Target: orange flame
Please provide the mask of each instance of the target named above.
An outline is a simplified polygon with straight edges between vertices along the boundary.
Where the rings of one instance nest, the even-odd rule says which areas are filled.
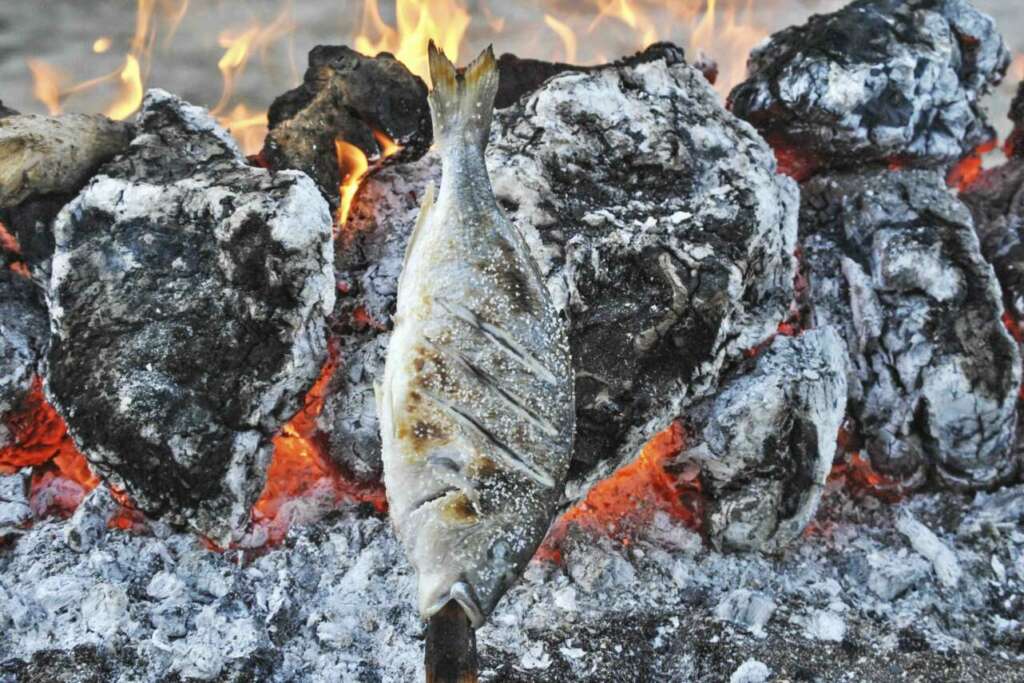
[[[86,494],[98,485],[99,481],[89,468],[85,459],[75,446],[63,420],[46,400],[42,388],[42,380],[38,376],[34,379],[30,392],[19,411],[8,417],[8,426],[13,438],[12,444],[0,450],[0,474],[9,474],[25,467],[34,467],[30,497],[31,507],[39,517],[51,514],[70,516]]]
[[[112,41],[110,37],[103,36],[95,40],[92,46],[93,53],[102,54],[107,52],[112,45]]]
[[[302,408],[274,439],[274,455],[268,471],[266,485],[252,512],[253,524],[266,530],[268,544],[274,544],[283,539],[293,519],[290,503],[304,498],[325,499],[328,507],[335,507],[342,501],[370,503],[380,514],[386,512],[387,504],[383,489],[378,485],[363,485],[346,478],[329,459],[316,428],[316,420],[323,408],[329,382],[338,365],[338,352],[333,344],[326,362],[317,381],[307,394]]]
[[[948,186],[962,192],[966,190],[981,176],[983,165],[983,156],[996,148],[997,142],[994,138],[981,144],[969,153],[952,167],[947,175],[946,181]]]
[[[577,56],[577,42],[575,34],[569,26],[549,15],[545,13],[544,18],[545,24],[557,35],[563,44],[564,54],[559,59],[564,62],[572,64],[576,62]]]
[[[347,223],[354,199],[363,181],[371,170],[379,168],[386,159],[400,152],[402,147],[381,131],[373,129],[372,134],[379,146],[381,151],[372,164],[360,148],[340,139],[335,140],[336,157],[341,177],[339,187],[340,203],[335,215],[336,233],[342,230]]]
[[[452,61],[457,63],[461,44],[470,22],[469,12],[458,0],[396,0],[395,6],[396,26],[391,26],[382,20],[376,0],[364,0],[362,20],[358,35],[354,39],[355,50],[371,57],[382,51],[390,52],[412,72],[425,80],[429,80],[429,70],[427,62],[427,44],[432,39],[445,52]]]
[[[694,529],[699,528],[701,517],[701,487],[698,477],[686,479],[668,472],[669,461],[682,450],[685,440],[684,428],[677,420],[649,441],[634,461],[618,470],[608,478],[595,484],[584,500],[570,509],[555,523],[537,554],[542,559],[560,561],[559,546],[571,524],[614,537],[626,544],[630,543],[632,531],[651,521],[657,512],[665,512]]]

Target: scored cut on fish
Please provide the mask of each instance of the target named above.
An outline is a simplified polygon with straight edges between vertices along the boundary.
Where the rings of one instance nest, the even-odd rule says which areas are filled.
[[[428,620],[453,600],[462,608],[475,628],[480,626],[535,552],[551,523],[567,476],[574,436],[573,382],[566,319],[554,305],[523,237],[496,204],[484,159],[499,75],[490,47],[461,72],[432,44],[428,54],[433,87],[429,97],[434,133],[442,161],[440,192],[428,189],[408,247],[398,289],[394,326],[377,395],[382,436],[384,476],[393,524],[418,577],[418,604],[421,616]]]

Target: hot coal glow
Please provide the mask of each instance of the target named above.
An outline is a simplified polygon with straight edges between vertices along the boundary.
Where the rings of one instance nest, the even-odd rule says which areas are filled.
[[[252,512],[253,525],[266,530],[266,542],[273,544],[282,540],[293,522],[302,520],[304,511],[312,507],[333,508],[344,502],[369,503],[379,513],[385,513],[388,506],[381,486],[359,484],[344,475],[329,459],[321,435],[317,435],[316,420],[323,408],[326,391],[339,362],[337,349],[332,346],[329,357],[322,370],[320,376],[305,398],[303,407],[274,439],[274,455],[267,474],[267,483]]]

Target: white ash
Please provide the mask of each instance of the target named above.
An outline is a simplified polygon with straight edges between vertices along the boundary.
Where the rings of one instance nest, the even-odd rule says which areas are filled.
[[[781,681],[805,678],[883,680],[910,669],[926,680],[1014,681],[1024,663],[1024,485],[990,494],[927,493],[893,506],[865,505],[833,490],[825,495],[816,533],[797,540],[784,555],[726,554],[700,547],[681,550],[641,535],[627,546],[572,527],[563,547],[564,567],[535,560],[479,633],[483,681],[727,680],[739,670],[763,670],[743,662],[755,659]],[[0,550],[0,681],[51,680],[74,660],[81,680],[160,681],[169,677],[237,681],[421,680],[422,626],[415,614],[413,576],[387,521],[350,508],[290,533],[284,545],[246,561],[239,551],[208,552],[195,537],[158,526],[145,535],[106,530],[93,546],[76,553],[65,541],[68,521],[42,520]],[[898,528],[910,514],[958,558],[963,571],[956,588],[945,586]],[[905,563],[925,562],[926,572],[897,591],[878,591],[881,573],[894,577]]]
[[[39,371],[42,358],[46,352],[49,335],[45,304],[40,291],[31,281],[10,270],[0,268],[0,450],[11,444],[14,437],[9,428],[7,418],[21,407],[31,388],[34,378]]]
[[[1004,326],[1001,290],[991,267],[984,261],[968,210],[946,188],[940,173],[929,171],[835,174],[814,178],[803,185],[800,226],[812,321],[816,325],[834,325],[841,330],[850,354],[849,409],[875,470],[901,480],[907,486],[920,486],[931,476],[947,486],[984,488],[1012,479],[1020,466],[1014,451],[1021,358],[1016,344]]]
[[[10,475],[0,475],[0,544],[22,533],[24,529],[34,519],[28,496],[29,492],[30,470],[25,469]]]
[[[310,179],[298,171],[269,172],[248,166],[234,142],[205,111],[161,91],[149,91],[137,121],[137,134],[126,153],[104,165],[78,196],[62,209],[54,225],[56,243],[48,295],[52,338],[47,361],[46,392],[90,463],[108,480],[124,488],[139,507],[153,516],[188,525],[222,542],[247,522],[251,506],[262,488],[274,433],[295,413],[326,358],[325,317],[335,303],[329,209]]]
[[[818,157],[822,164],[831,168],[854,167],[867,161],[900,160],[933,165],[954,161],[994,135],[980,99],[1003,78],[1011,57],[991,17],[974,9],[967,0],[860,0],[830,14],[812,16],[805,25],[784,29],[753,50],[748,63],[748,78],[730,93],[731,109],[740,117],[753,123],[769,138]]]
[[[950,590],[956,588],[962,576],[962,570],[956,553],[945,544],[929,529],[917,520],[910,513],[906,513],[897,518],[896,527],[907,539],[915,550],[922,556],[931,562],[936,576],[942,585]]]
[[[769,678],[771,671],[764,663],[754,659],[748,659],[730,676],[729,683],[765,683]]]
[[[497,198],[530,245],[555,301],[568,309],[577,375],[577,457],[570,497],[579,497],[591,483],[637,453],[641,445],[678,415],[687,403],[712,392],[723,366],[774,333],[792,298],[797,201],[796,184],[776,174],[772,152],[750,127],[724,111],[702,75],[684,64],[679,49],[663,44],[649,48],[648,61],[598,67],[585,73],[562,73],[510,108],[498,112],[486,158]],[[437,157],[430,153],[419,162],[385,170],[367,182],[337,253],[339,278],[351,292],[340,297],[334,324],[340,328],[346,362],[324,410],[323,423],[331,425],[332,458],[367,476],[379,470],[379,446],[371,383],[381,361],[405,244],[426,185],[438,179]],[[368,314],[372,325],[352,323],[357,308]]]
[[[847,388],[845,346],[833,328],[828,327],[795,337],[779,337],[757,357],[753,368],[726,379],[719,394],[688,409],[683,419],[687,435],[684,448],[675,462],[698,464],[706,498],[705,527],[715,547],[733,550],[777,550],[798,537],[813,517],[833,461],[839,427],[845,415]]]

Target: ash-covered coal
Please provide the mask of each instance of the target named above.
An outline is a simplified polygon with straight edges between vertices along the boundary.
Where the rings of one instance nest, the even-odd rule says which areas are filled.
[[[979,99],[1000,81],[1010,62],[1010,55],[991,18],[973,8],[967,0],[858,0],[831,14],[812,16],[806,24],[781,30],[752,52],[748,64],[748,79],[734,89],[730,95],[731,111],[754,124],[774,144],[814,156],[818,165],[830,168],[850,168],[866,162],[897,160],[906,163],[933,165],[955,161],[994,136]]]
[[[3,463],[2,450],[10,444],[13,436],[10,431],[7,418],[19,409],[32,388],[33,380],[40,370],[41,361],[46,352],[49,338],[49,324],[45,303],[40,291],[30,280],[6,268],[0,268],[0,467]]]
[[[713,397],[688,408],[683,419],[686,436],[684,449],[675,460],[680,464],[694,463],[699,466],[706,504],[703,528],[717,549],[777,551],[799,537],[814,516],[833,461],[838,430],[845,414],[847,391],[845,346],[833,327],[828,327],[793,337],[779,337],[744,368]]]
[[[1009,117],[1014,124],[1014,128],[1006,143],[1006,148],[1009,154],[1013,156],[1024,157],[1024,80],[1018,86],[1017,94],[1011,103]]]
[[[535,560],[478,634],[482,682],[535,681],[731,680],[737,671],[770,670],[773,680],[895,680],[908,676],[922,680],[1020,681],[1024,595],[1024,489],[1018,487],[972,497],[952,492],[927,493],[892,507],[852,501],[839,491],[825,492],[814,533],[797,540],[784,556],[720,552],[702,546],[696,534],[662,519],[674,543],[641,536],[627,545],[577,529],[566,545],[561,565]],[[131,534],[107,529],[104,505],[91,506],[100,536],[78,551],[69,546],[68,522],[42,519],[0,552],[0,681],[60,680],[71,668],[81,680],[342,681],[422,681],[422,626],[413,608],[414,576],[387,521],[350,508],[290,534],[285,544],[249,561],[238,551],[211,553],[194,537],[154,524],[149,533]]]
[[[577,462],[573,471],[579,475],[610,459],[594,479],[639,452],[641,445],[678,415],[686,402],[712,391],[723,364],[772,335],[792,299],[797,205],[796,183],[776,175],[771,151],[749,126],[724,112],[703,76],[681,62],[681,51],[660,46],[652,60],[554,76],[533,94],[497,114],[487,158],[496,197],[528,240],[555,301],[568,310],[577,376]],[[334,316],[346,358],[321,417],[332,436],[332,457],[361,473],[379,470],[379,446],[371,378],[381,367],[405,245],[426,186],[438,178],[437,156],[429,154],[416,163],[383,170],[366,182],[338,248],[338,277],[343,291]]]
[[[983,254],[992,265],[1002,287],[1004,302],[1016,321],[1024,320],[1024,224],[1024,156],[1011,156],[1005,165],[985,171],[959,195],[972,212],[975,227]]]
[[[244,523],[263,484],[273,434],[296,412],[326,357],[325,316],[334,304],[333,255],[329,209],[308,177],[299,171],[270,172],[249,166],[229,136],[203,111],[160,90],[148,92],[138,119],[138,132],[126,154],[103,166],[78,197],[62,209],[55,223],[56,244],[49,295],[53,336],[48,356],[47,393],[81,450],[100,474],[126,490],[136,504],[150,516],[188,525],[220,541]]]
[[[369,159],[380,158],[385,151],[374,133],[383,133],[403,147],[394,160],[399,161],[415,160],[424,154],[432,141],[426,85],[391,54],[381,53],[371,59],[346,47],[320,45],[309,52],[309,64],[301,85],[277,98],[270,107],[268,115],[270,129],[261,156],[274,169],[297,169],[309,173],[333,207],[338,205],[341,174],[335,150],[335,140],[342,140],[359,148]]]
[[[26,469],[7,476],[0,474],[0,546],[24,532],[33,520],[33,515],[29,499],[30,471]]]
[[[813,179],[803,186],[800,227],[812,318],[816,326],[832,325],[841,330],[851,356],[849,412],[856,420],[873,468],[911,487],[923,484],[930,475],[946,485],[957,487],[989,487],[1015,476],[1019,464],[1013,454],[1017,398],[1021,378],[1019,350],[1003,324],[1001,293],[991,268],[983,259],[968,210],[946,188],[940,174],[931,170],[881,173],[837,174]]]

